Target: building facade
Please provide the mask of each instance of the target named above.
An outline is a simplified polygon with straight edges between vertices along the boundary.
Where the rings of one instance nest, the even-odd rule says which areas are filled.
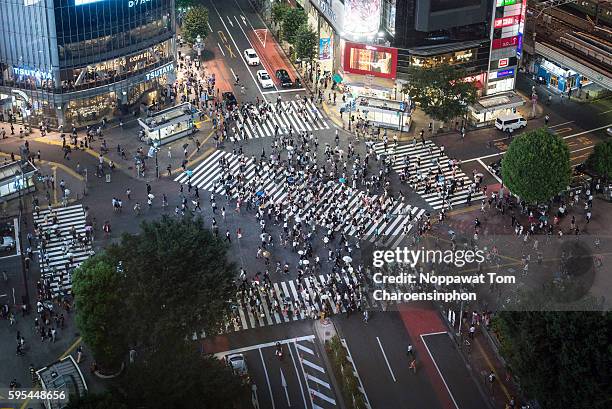
[[[149,105],[163,100],[167,94],[167,85],[174,81],[175,31],[174,0],[0,0],[0,108],[4,113],[11,112],[18,118],[31,125],[37,125],[42,121],[48,121],[51,126],[84,126],[140,109],[140,105]]]

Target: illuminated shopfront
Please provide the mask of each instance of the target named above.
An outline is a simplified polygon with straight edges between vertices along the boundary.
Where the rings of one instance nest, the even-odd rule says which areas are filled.
[[[69,123],[81,128],[103,118],[110,118],[139,108],[131,103],[139,104],[149,95],[160,91],[173,81],[173,73],[167,72],[151,78],[146,75],[163,67],[174,67],[175,0],[27,0],[22,4],[0,0],[0,12],[4,24],[0,26],[0,108],[14,113],[20,121],[36,126],[43,120],[53,128]]]
[[[340,33],[342,33],[344,20],[344,4],[339,0],[311,0],[305,2],[304,6],[308,17],[308,23],[318,34],[319,39],[317,48],[318,50],[317,62],[320,75],[331,75],[340,66]]]
[[[442,54],[426,57],[415,55],[410,55],[410,65],[412,66],[429,68],[441,65],[447,65],[466,64],[476,60],[476,56],[478,51],[477,47],[471,49],[463,50]]]

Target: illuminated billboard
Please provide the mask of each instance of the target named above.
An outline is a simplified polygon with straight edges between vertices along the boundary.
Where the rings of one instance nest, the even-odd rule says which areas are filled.
[[[381,4],[382,0],[346,0],[344,7],[344,32],[357,36],[370,36],[378,33],[381,16]]]
[[[386,47],[372,46],[363,44],[351,43],[346,42],[344,52],[344,70],[351,73],[362,74],[367,74],[379,77],[388,78],[395,78],[397,65],[397,49]]]

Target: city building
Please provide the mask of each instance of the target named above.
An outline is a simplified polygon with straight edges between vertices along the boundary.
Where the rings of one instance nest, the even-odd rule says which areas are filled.
[[[175,80],[175,0],[0,0],[0,111],[6,116],[10,112],[20,121],[35,126],[46,120],[51,127],[81,127],[139,110],[144,107],[164,100],[168,93],[168,86]]]

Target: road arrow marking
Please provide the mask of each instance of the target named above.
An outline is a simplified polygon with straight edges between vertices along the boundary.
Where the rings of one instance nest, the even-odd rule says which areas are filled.
[[[234,27],[233,24],[233,23],[230,18],[229,16],[226,16],[229,23],[232,27]]]
[[[291,407],[290,399],[289,397],[286,379],[285,380],[284,374],[282,370],[282,368],[280,368],[281,382],[282,387],[285,389],[285,394],[287,402],[288,407]]]
[[[244,27],[248,27],[247,24],[245,16],[241,15],[241,20],[242,18],[243,24],[246,26]]]

